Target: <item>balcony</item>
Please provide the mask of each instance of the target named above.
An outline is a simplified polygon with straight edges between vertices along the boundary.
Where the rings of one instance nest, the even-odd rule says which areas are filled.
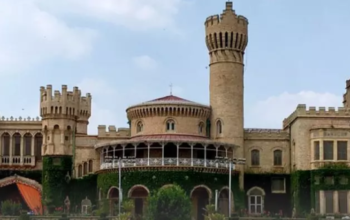
[[[35,156],[0,156],[0,166],[30,166],[34,167],[36,164]]]
[[[136,158],[136,159],[129,160],[133,162],[127,162],[127,160],[122,160],[124,161],[120,164],[122,168],[133,167],[152,167],[159,166],[164,167],[168,166],[179,167],[196,167],[219,168],[226,169],[228,168],[228,164],[224,162],[218,162],[215,160],[208,159],[186,158]],[[118,159],[117,159],[106,162],[102,162],[100,166],[101,171],[102,170],[109,169],[115,169],[119,167]]]

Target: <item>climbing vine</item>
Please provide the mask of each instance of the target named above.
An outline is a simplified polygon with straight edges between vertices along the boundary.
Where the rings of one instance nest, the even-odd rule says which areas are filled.
[[[42,196],[43,204],[52,209],[54,207],[61,206],[66,196],[69,192],[69,183],[71,179],[72,157],[70,156],[62,156],[56,157],[52,156],[44,156],[43,159],[42,182],[43,191]]]
[[[71,204],[73,208],[81,206],[80,205],[82,200],[86,198],[88,198],[93,204],[97,204],[97,176],[96,174],[92,174],[90,175],[85,177],[81,179],[72,179],[70,183],[69,184],[69,196]]]
[[[215,190],[219,190],[228,185],[228,174],[202,173],[194,171],[135,171],[133,172],[126,172],[122,173],[122,182],[123,196],[127,197],[128,190],[135,185],[141,184],[147,187],[152,194],[156,190],[167,184],[176,184],[181,186],[189,196],[192,189],[196,186],[203,184],[209,187],[213,193],[212,197],[215,198]],[[107,197],[107,192],[111,186],[118,186],[118,172],[112,173],[103,173],[98,175],[97,182],[98,188],[102,190],[103,196]],[[239,186],[239,180],[237,175],[232,176],[232,189],[234,196],[234,203],[237,210],[239,210],[244,207],[244,192],[240,191]]]

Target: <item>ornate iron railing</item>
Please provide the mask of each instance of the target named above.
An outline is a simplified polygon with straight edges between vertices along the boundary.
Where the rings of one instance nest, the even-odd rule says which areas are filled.
[[[187,158],[135,158],[137,159],[127,160],[123,160],[121,163],[122,167],[132,167],[155,166],[172,166],[193,167],[197,167],[220,168],[228,168],[228,163],[223,162],[214,160],[207,159]],[[106,169],[111,169],[118,168],[119,164],[118,163],[118,159],[107,161],[101,163],[100,168],[101,170]]]

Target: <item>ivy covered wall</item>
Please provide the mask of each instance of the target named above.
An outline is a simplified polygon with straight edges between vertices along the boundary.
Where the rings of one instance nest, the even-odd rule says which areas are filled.
[[[62,206],[65,198],[69,193],[69,183],[71,179],[72,161],[72,156],[45,156],[41,159],[43,160],[42,181],[42,185],[43,189],[42,198],[44,204],[49,207],[55,207]]]
[[[244,187],[246,193],[250,189],[254,187],[259,187],[263,189],[265,193],[264,202],[264,207],[265,211],[269,211],[271,213],[279,213],[280,210],[282,210],[284,214],[290,215],[292,210],[290,196],[291,198],[290,187],[290,175],[286,174],[287,175],[275,174],[264,173],[262,174],[245,174],[245,182],[244,180],[245,185]],[[286,182],[286,193],[272,193],[272,181],[271,181],[273,177],[284,177]],[[246,207],[248,207],[248,199],[246,202]]]
[[[203,173],[189,170],[190,171],[142,171],[126,172],[122,173],[122,182],[123,196],[126,197],[130,188],[135,185],[141,184],[147,187],[152,192],[167,184],[173,184],[175,183],[179,185],[189,194],[194,187],[200,185],[205,185],[211,189],[213,198],[215,197],[215,190],[219,190],[223,187],[228,185],[228,174]],[[103,173],[98,175],[97,184],[102,191],[104,197],[107,197],[107,193],[110,187],[114,186],[118,187],[119,181],[117,172],[112,173]],[[239,188],[238,175],[232,175],[232,189],[234,196],[234,202],[236,210],[244,209],[244,192],[240,191]]]

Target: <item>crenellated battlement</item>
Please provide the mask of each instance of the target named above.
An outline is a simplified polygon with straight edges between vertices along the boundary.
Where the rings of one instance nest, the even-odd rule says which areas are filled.
[[[227,50],[231,52],[231,53],[220,54],[215,54],[215,59],[211,56],[211,62],[222,61],[216,59],[227,59],[227,57],[234,57],[231,62],[242,62],[243,59],[238,59],[236,58],[242,56],[248,43],[248,19],[243,16],[236,14],[232,7],[232,2],[226,2],[226,7],[221,15],[214,15],[207,17],[205,22],[206,36],[206,44],[209,51],[212,52]],[[232,53],[233,52],[240,53],[238,54]]]
[[[337,107],[339,108],[331,107],[327,107],[329,108],[323,107],[319,107],[317,108],[311,105],[308,109],[305,104],[299,104],[296,109],[288,118],[284,119],[283,124],[284,129],[286,127],[297,118],[300,117],[316,118],[317,117],[327,117],[331,118],[336,117],[349,117],[350,119],[350,109],[343,107]]]
[[[4,121],[7,122],[39,122],[41,121],[40,117],[30,118],[32,117],[20,117],[16,118],[12,116],[8,118],[4,116],[3,116],[1,117],[0,118],[0,122]]]
[[[91,115],[91,102],[92,98],[90,93],[87,93],[86,96],[81,96],[81,90],[77,87],[73,87],[73,91],[68,91],[67,85],[62,85],[61,91],[57,90],[53,91],[52,85],[48,85],[45,87],[40,87],[40,108],[41,116],[44,118],[49,116],[56,115],[78,118],[80,120],[88,120]]]
[[[98,128],[98,137],[101,138],[115,137],[128,138],[130,137],[130,129],[128,128],[118,128],[117,130],[116,126],[108,126],[108,130],[106,130],[107,126],[105,125],[99,125]]]

